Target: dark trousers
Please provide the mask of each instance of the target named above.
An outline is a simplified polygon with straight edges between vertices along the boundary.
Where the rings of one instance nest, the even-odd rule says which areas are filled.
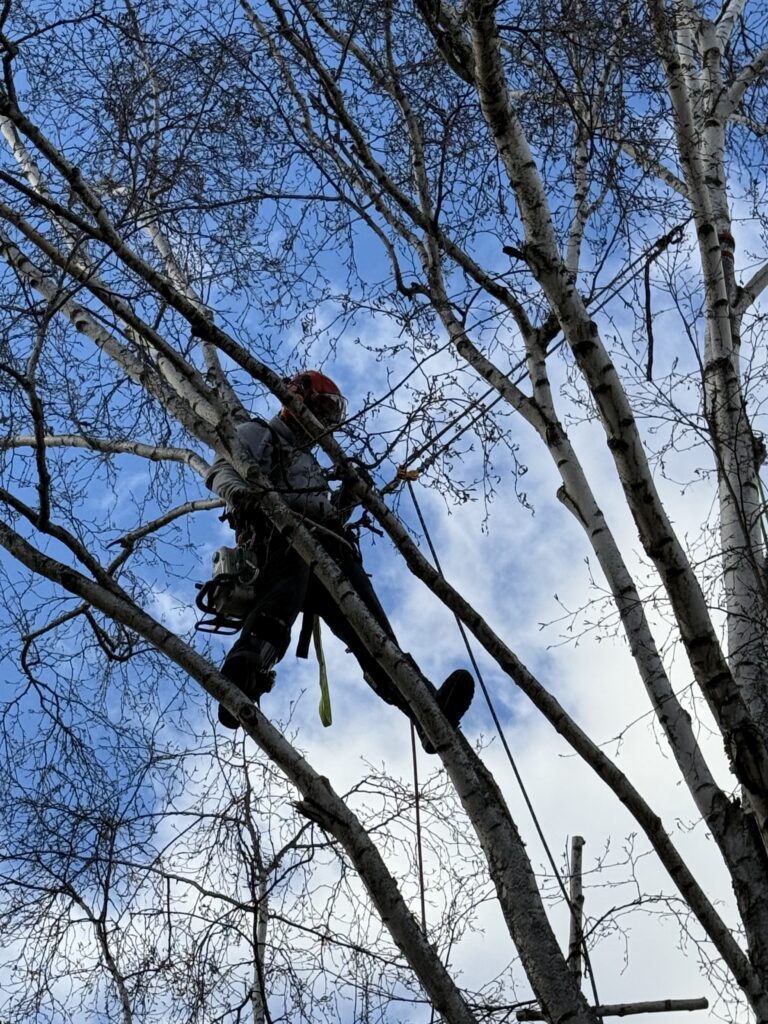
[[[399,708],[410,718],[410,710],[386,673],[371,656],[348,622],[342,610],[311,569],[280,535],[274,532],[266,543],[259,545],[256,552],[260,568],[256,583],[257,599],[245,620],[240,637],[233,646],[232,653],[242,648],[258,649],[260,641],[266,641],[276,649],[279,661],[289,648],[292,626],[301,612],[318,615],[355,656],[368,683],[383,700]],[[375,593],[356,548],[344,539],[324,536],[321,542],[384,632],[394,640],[394,632]]]

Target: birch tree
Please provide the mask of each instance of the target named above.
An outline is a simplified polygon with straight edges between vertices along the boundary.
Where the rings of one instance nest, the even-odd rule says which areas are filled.
[[[2,8],[0,253],[2,257],[3,503],[6,603],[19,627],[20,690],[8,696],[9,737],[33,695],[52,764],[62,743],[83,751],[94,707],[110,729],[117,692],[150,729],[168,710],[165,677],[183,678],[190,737],[200,729],[199,688],[238,715],[253,754],[278,769],[297,793],[297,809],[356,872],[377,918],[433,1010],[452,1024],[484,1016],[417,921],[380,839],[336,792],[345,786],[316,771],[268,717],[222,677],[200,644],[178,635],[157,615],[156,583],[170,573],[184,574],[185,522],[218,506],[201,488],[212,453],[232,461],[275,524],[345,608],[356,631],[412,708],[453,788],[537,1005],[548,1021],[595,1022],[599,1017],[568,968],[516,821],[481,752],[449,727],[431,698],[422,667],[379,629],[323,547],[249,464],[235,434],[254,396],[272,396],[306,418],[284,384],[284,372],[341,352],[360,325],[387,325],[385,341],[361,341],[407,371],[364,394],[343,440],[322,437],[324,454],[403,566],[450,610],[487,656],[629,811],[724,970],[742,1008],[768,1022],[768,736],[762,414],[765,384],[761,300],[768,277],[763,213],[768,43],[760,5],[730,0],[721,6],[684,0],[522,5],[471,0],[462,5],[264,0],[264,4],[71,3],[25,8],[9,0]],[[398,500],[409,473],[456,502],[493,491],[493,473],[467,480],[460,455],[476,445],[487,469],[505,445],[522,464],[549,458],[559,478],[559,513],[582,528],[671,758],[731,878],[739,924],[735,935],[671,838],[671,827],[490,623],[427,557]],[[677,453],[691,453],[714,490],[718,540],[705,559],[665,508],[665,478]],[[620,542],[571,434],[582,416],[594,418],[644,560]],[[680,694],[692,680],[728,761],[725,785]],[[106,936],[101,951],[127,1021],[135,1011]],[[264,867],[251,843],[252,903],[257,908]],[[255,1020],[268,1015],[269,985],[252,989]],[[510,425],[520,421],[526,448],[516,451]],[[67,897],[100,922],[81,893]],[[92,479],[109,497],[95,504]]]

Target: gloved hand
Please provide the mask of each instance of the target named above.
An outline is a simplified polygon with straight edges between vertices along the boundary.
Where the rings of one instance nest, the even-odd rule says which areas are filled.
[[[357,551],[358,547],[358,539],[356,531],[347,526],[344,518],[340,516],[326,519],[323,524],[325,529],[331,531]]]
[[[359,502],[359,500],[345,483],[339,490],[335,491],[331,494],[331,502],[333,506],[340,525],[346,523],[353,513]]]
[[[229,517],[230,523],[235,532],[239,543],[242,536],[253,529],[262,514],[256,496],[246,491],[237,491],[230,499],[230,506]]]

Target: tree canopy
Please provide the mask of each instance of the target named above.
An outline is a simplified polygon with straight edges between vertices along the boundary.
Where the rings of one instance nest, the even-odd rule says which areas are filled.
[[[630,815],[635,840],[666,875],[664,896],[645,891],[592,917],[581,945],[587,955],[629,910],[663,903],[695,950],[722,1019],[768,1021],[768,690],[764,407],[768,15],[751,0],[552,3],[334,0],[5,2],[0,13],[0,237],[3,603],[4,609],[2,932],[6,949],[3,1019],[374,1020],[501,1021],[532,1005],[549,1021],[598,1021],[596,971],[583,987],[561,927],[576,912],[525,847],[529,836],[488,739],[449,728],[424,682],[465,651],[446,631],[455,616],[492,685],[485,691],[504,728],[525,718],[556,735],[608,802]],[[204,481],[213,456],[228,458],[266,514],[339,601],[439,752],[439,768],[416,790],[377,764],[352,778],[343,765],[305,757],[296,668],[281,667],[282,714],[252,706],[217,670],[222,647],[195,632],[189,611],[204,555],[226,539]],[[424,610],[401,623],[411,654],[382,632],[321,542],[250,463],[235,430],[244,419],[284,402],[299,420],[311,416],[287,389],[285,375],[310,365],[334,374],[350,401],[350,419],[319,445],[334,482],[355,494],[362,545],[380,587]],[[490,903],[520,965],[464,983],[453,947],[478,926]],[[625,772],[620,745],[631,728],[649,762],[661,751],[684,809],[667,818],[667,793],[647,791],[640,761]],[[455,521],[462,555],[442,571],[415,496],[418,489],[446,541]],[[554,676],[551,643],[583,648],[580,699]],[[553,622],[539,635],[537,573],[547,578],[555,551],[568,595],[547,605]],[[717,893],[673,817],[683,815],[717,853]],[[587,710],[610,695],[630,708],[607,745]],[[238,713],[246,739],[232,743],[212,724],[208,695]],[[417,815],[435,901],[430,919],[419,918]],[[620,681],[600,659],[614,648],[626,653]]]

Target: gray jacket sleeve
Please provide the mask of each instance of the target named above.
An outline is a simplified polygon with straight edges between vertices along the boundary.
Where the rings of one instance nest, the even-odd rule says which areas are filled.
[[[264,424],[257,422],[248,422],[238,426],[237,431],[239,438],[254,461],[265,474],[269,475],[271,469],[273,444],[269,429]],[[224,458],[217,458],[213,464],[205,480],[207,486],[226,501],[231,507],[235,495],[246,486],[245,481]]]

